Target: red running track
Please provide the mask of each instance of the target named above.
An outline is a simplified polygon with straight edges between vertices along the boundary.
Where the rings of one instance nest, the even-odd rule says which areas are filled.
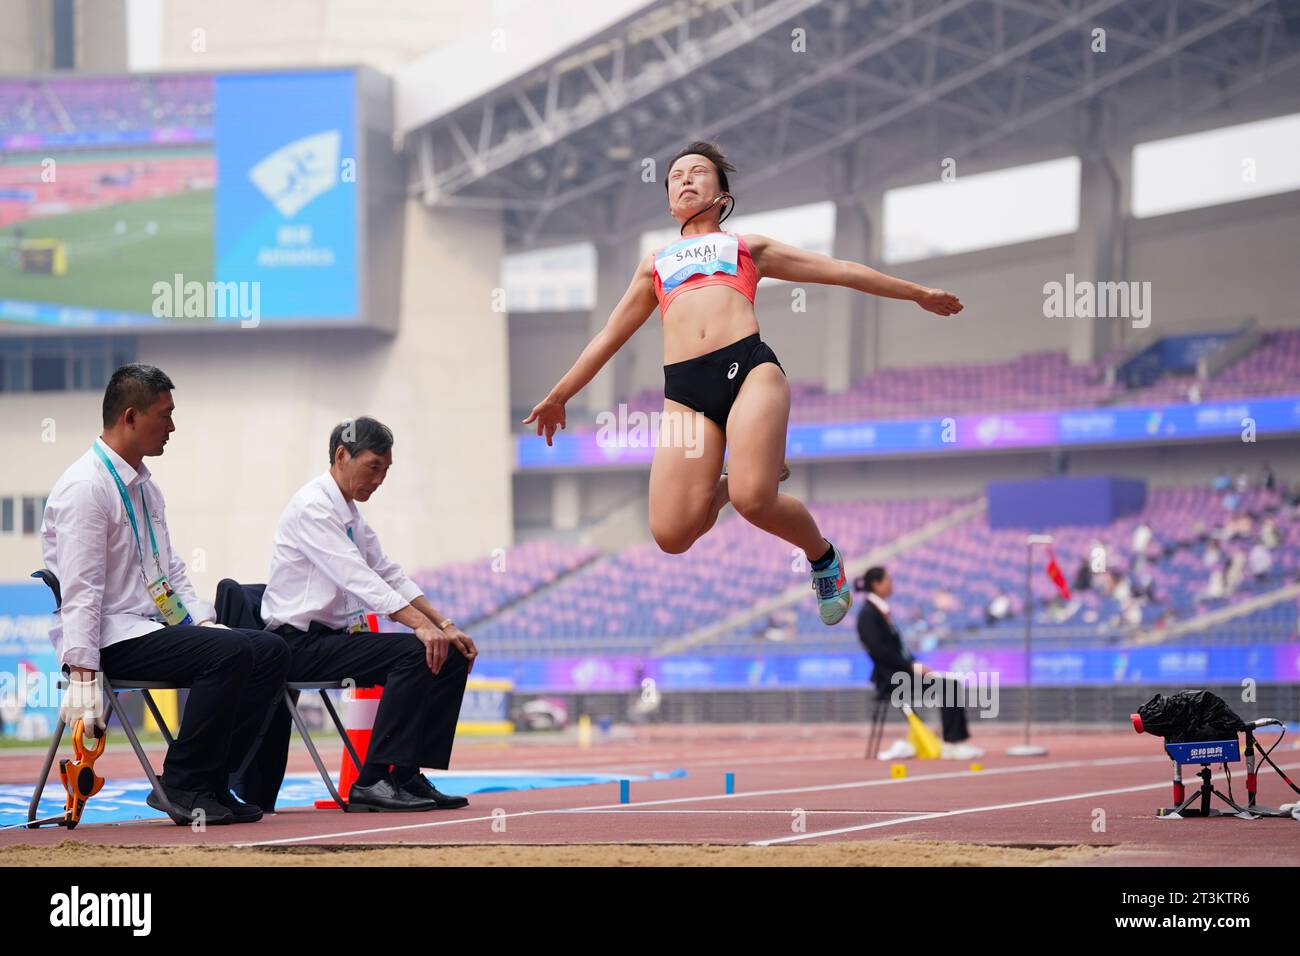
[[[635,774],[686,769],[687,778],[632,783],[630,804],[619,805],[617,784],[475,795],[464,810],[409,814],[358,814],[291,808],[250,826],[215,828],[199,834],[165,820],[84,826],[71,835],[60,829],[0,831],[0,844],[52,845],[66,839],[109,844],[245,846],[630,843],[799,845],[831,841],[907,839],[1038,847],[1086,844],[1113,847],[1099,865],[1295,865],[1300,862],[1300,824],[1290,819],[1158,819],[1154,810],[1170,803],[1170,767],[1157,738],[1120,731],[1112,733],[1045,731],[1034,739],[1049,749],[1046,758],[1011,758],[1003,752],[1018,736],[982,734],[977,742],[987,750],[978,772],[957,761],[904,761],[907,777],[893,779],[889,764],[864,759],[862,731],[838,725],[644,728],[580,749],[571,739],[459,742],[452,770],[581,770]],[[0,753],[0,782],[26,782],[39,768],[39,756]],[[1259,803],[1268,807],[1298,799],[1270,769],[1260,775]],[[131,753],[107,753],[98,766],[109,774],[140,775]],[[1300,753],[1288,738],[1272,755],[1283,768],[1300,768]],[[1244,764],[1233,765],[1233,795],[1244,804]],[[305,753],[295,749],[290,769],[310,770]],[[724,794],[724,773],[734,772],[736,793]],[[1196,783],[1189,767],[1183,779]]]

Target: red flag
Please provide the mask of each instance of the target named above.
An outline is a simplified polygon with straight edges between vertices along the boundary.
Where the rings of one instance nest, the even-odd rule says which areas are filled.
[[[1049,559],[1047,567],[1047,574],[1062,595],[1063,599],[1070,600],[1070,591],[1064,575],[1061,568],[1056,559],[1053,551],[1049,546],[1047,550]]]

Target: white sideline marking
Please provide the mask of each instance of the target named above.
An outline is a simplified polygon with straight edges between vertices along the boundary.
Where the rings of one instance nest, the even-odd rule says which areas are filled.
[[[726,814],[731,815],[776,814],[788,816],[795,811],[783,809],[599,809],[578,808],[570,810],[550,811],[571,814]],[[837,810],[802,810],[808,815],[886,815],[909,814],[927,814],[933,811],[899,810]]]
[[[1088,792],[1009,803],[935,812],[920,816],[875,822],[830,830],[807,833],[765,840],[750,841],[749,846],[769,846],[853,832],[863,831],[908,823],[917,823],[932,819],[1018,808],[1103,796],[1137,792],[1171,786],[1169,780],[1161,783]],[[1293,769],[1300,764],[1282,765],[1284,769]]]

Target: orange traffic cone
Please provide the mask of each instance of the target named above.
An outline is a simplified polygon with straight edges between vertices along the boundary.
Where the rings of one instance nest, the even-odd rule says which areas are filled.
[[[365,762],[372,733],[374,720],[383,691],[381,685],[369,688],[351,687],[346,696],[346,710],[343,722],[348,738],[360,759]],[[342,799],[346,801],[352,786],[359,775],[360,768],[355,765],[348,750],[345,746],[342,753],[337,789]],[[321,799],[314,804],[317,809],[340,809],[334,799]],[[376,615],[371,614],[366,617],[371,633],[379,630]]]

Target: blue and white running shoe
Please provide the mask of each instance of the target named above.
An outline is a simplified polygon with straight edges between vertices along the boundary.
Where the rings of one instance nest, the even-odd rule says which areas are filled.
[[[845,617],[852,605],[852,595],[843,568],[843,558],[838,549],[833,546],[834,555],[830,564],[826,569],[812,571],[812,586],[818,597],[820,618],[824,624],[835,625]]]

